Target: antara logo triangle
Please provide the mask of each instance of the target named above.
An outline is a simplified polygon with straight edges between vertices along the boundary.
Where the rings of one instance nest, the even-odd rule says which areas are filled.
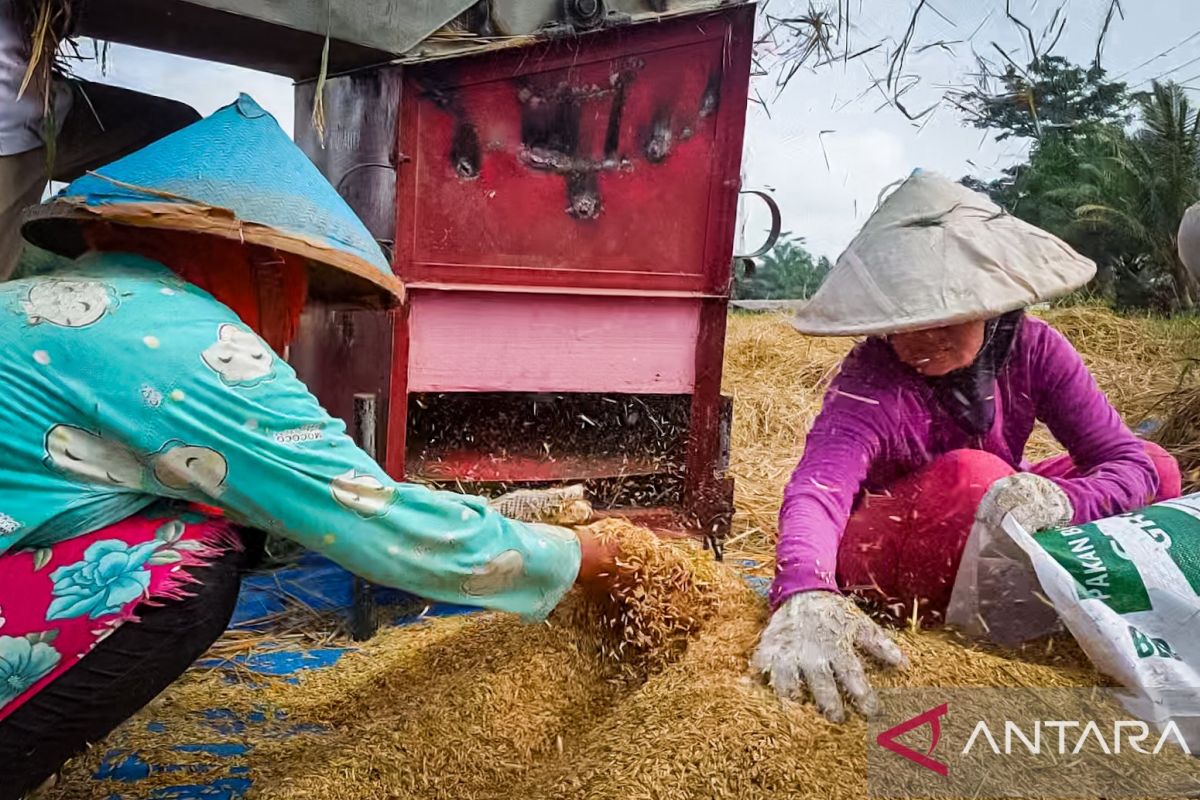
[[[940,718],[948,713],[948,704],[943,704],[928,710],[878,734],[876,738],[876,744],[942,776],[947,776],[948,771],[947,765],[931,757],[940,739]],[[929,750],[925,753],[921,753],[899,742],[897,737],[928,724],[931,732]]]

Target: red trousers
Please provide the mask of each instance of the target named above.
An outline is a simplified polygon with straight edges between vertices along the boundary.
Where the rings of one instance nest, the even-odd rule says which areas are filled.
[[[985,451],[957,450],[941,456],[922,469],[896,482],[886,494],[865,496],[849,520],[838,551],[838,586],[881,603],[901,617],[912,615],[915,601],[921,618],[940,619],[947,606],[967,538],[971,531],[976,509],[992,483],[1015,472],[1005,461]],[[1159,475],[1159,489],[1155,502],[1180,496],[1181,476],[1177,461],[1158,445],[1146,442],[1145,447]],[[1044,477],[1067,478],[1076,476],[1075,466],[1066,454],[1036,464],[1031,471]]]

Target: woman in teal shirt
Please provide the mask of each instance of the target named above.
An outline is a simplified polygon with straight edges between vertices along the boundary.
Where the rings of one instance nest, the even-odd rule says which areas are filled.
[[[267,113],[244,96],[210,117],[83,178],[31,214],[25,233],[45,248],[81,256],[45,273],[0,285],[0,413],[7,456],[0,464],[0,795],[19,797],[158,693],[222,632],[234,604],[239,559],[235,525],[284,535],[371,580],[430,598],[544,618],[576,581],[601,580],[610,556],[568,529],[522,524],[495,513],[484,500],[395,482],[347,436],[343,423],[327,414],[279,354],[293,335],[308,294],[337,298],[401,297],[402,290],[366,229]]]

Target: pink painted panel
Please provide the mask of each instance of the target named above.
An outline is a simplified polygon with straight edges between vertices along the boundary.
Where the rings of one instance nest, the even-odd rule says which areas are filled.
[[[700,301],[694,299],[587,296],[414,290],[410,296],[409,391],[511,391],[534,392],[690,393],[694,384]]]

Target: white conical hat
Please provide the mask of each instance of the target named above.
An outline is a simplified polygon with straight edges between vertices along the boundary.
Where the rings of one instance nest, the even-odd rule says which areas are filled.
[[[896,333],[989,318],[1066,294],[1086,284],[1095,273],[1096,265],[1054,236],[1004,212],[987,197],[935,173],[917,169],[879,206],[840,258],[815,295],[800,310],[792,324],[801,332],[817,335],[868,335]]]

